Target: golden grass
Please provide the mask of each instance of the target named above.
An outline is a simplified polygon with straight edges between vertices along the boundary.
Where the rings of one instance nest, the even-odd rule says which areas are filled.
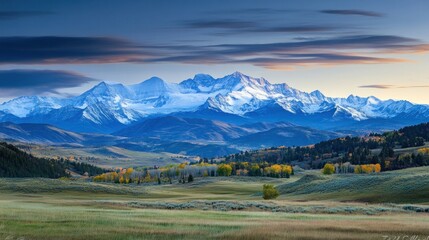
[[[291,193],[272,201],[262,201],[260,193],[262,185],[268,182],[278,185],[292,183],[302,176],[295,176],[289,179],[245,178],[217,178],[197,179],[193,184],[152,185],[154,186],[94,183],[82,181],[67,181],[40,179],[0,179],[0,240],[7,239],[67,239],[120,239],[274,239],[383,239],[383,236],[419,236],[421,240],[429,236],[429,214],[406,211],[399,204],[370,204],[351,202],[341,202],[330,199],[318,200],[324,192],[298,195],[301,201],[296,201]],[[217,199],[226,200],[227,204],[251,202],[291,207],[289,209],[310,209],[299,213],[285,212],[271,212],[271,208],[265,209],[250,208],[245,211],[230,211],[194,210],[171,210],[140,208],[138,203],[169,202],[180,203],[198,200],[214,203]],[[426,176],[428,168],[418,168],[385,175],[395,175],[392,179],[397,179],[396,175],[401,174],[403,178],[410,176]],[[361,210],[348,214],[337,209],[348,207]],[[321,208],[334,210],[335,214],[328,214],[314,211]],[[393,193],[399,185],[394,181],[393,187],[384,189]],[[134,202],[138,205],[128,204]],[[421,205],[425,209],[429,207]]]
[[[87,200],[70,205],[66,201],[62,205],[49,203],[35,199],[31,201],[13,197],[7,201],[5,195],[0,202],[0,239],[8,237],[14,239],[21,237],[25,239],[380,239],[386,235],[414,235],[425,236],[429,235],[429,214],[389,214],[377,216],[357,215],[300,214],[286,213],[256,212],[224,212],[193,210],[175,210],[112,208],[110,206],[96,207],[84,204]]]

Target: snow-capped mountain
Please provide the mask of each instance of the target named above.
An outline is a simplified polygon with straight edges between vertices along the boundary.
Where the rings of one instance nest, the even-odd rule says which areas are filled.
[[[16,98],[0,105],[0,121],[39,123],[49,123],[69,130],[89,132],[112,132],[142,120],[148,117],[171,114],[182,114],[192,116],[199,113],[198,118],[220,118],[216,120],[228,121],[221,116],[236,116],[244,122],[275,121],[284,121],[306,126],[330,129],[349,123],[354,123],[376,119],[403,119],[404,125],[429,120],[429,106],[413,104],[407,101],[381,100],[374,97],[360,97],[351,95],[346,98],[335,98],[327,97],[319,91],[308,93],[292,88],[286,84],[272,84],[264,78],[255,78],[236,72],[224,77],[216,79],[209,75],[199,74],[180,83],[170,83],[156,77],[151,78],[138,84],[128,86],[118,83],[110,83],[102,82],[80,95],[75,97],[63,99],[58,98],[33,96]],[[216,113],[216,117],[208,116]]]

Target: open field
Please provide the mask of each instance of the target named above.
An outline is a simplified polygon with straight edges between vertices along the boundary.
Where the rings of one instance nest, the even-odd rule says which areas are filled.
[[[428,236],[429,215],[417,216],[409,214],[396,214],[376,216],[309,214],[257,212],[222,212],[210,211],[142,209],[112,208],[100,208],[92,206],[58,206],[47,204],[30,202],[23,204],[2,200],[0,212],[0,236],[6,239],[147,239],[203,239],[207,238],[216,239],[383,239],[382,236],[411,235]]]
[[[20,149],[37,157],[46,158],[51,158],[62,157],[67,159],[71,157],[80,161],[102,167],[107,168],[148,166],[180,163],[186,161],[191,161],[187,157],[179,154],[150,152],[135,151],[113,146],[100,147],[60,146],[53,146],[37,144],[14,142]]]
[[[429,236],[429,191],[428,187],[429,167],[424,167],[372,175],[324,176],[317,172],[308,171],[288,179],[239,177],[197,178],[194,183],[165,185],[125,185],[88,182],[83,180],[21,179],[0,179],[0,239],[257,239],[383,239],[383,236],[416,235],[423,237]],[[260,192],[264,183],[276,184],[283,194],[277,200],[263,201]],[[408,198],[412,193],[415,199]]]

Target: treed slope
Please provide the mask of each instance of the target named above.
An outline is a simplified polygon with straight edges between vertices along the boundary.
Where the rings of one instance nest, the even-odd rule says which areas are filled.
[[[225,157],[225,161],[229,162],[240,161],[254,162],[285,163],[300,163],[310,168],[322,168],[325,161],[336,162],[350,162],[353,164],[371,164],[381,163],[382,171],[429,165],[429,154],[424,151],[417,152],[415,148],[423,147],[425,142],[429,142],[429,123],[424,123],[418,125],[406,127],[395,131],[391,131],[380,134],[372,134],[362,137],[344,137],[320,142],[312,146],[300,147],[275,147],[253,151],[239,153]],[[405,152],[400,149],[413,148],[409,151]]]
[[[65,170],[64,165],[60,162],[53,160],[38,158],[32,156],[20,150],[12,145],[2,142],[4,143],[0,143],[0,177],[37,177],[56,178],[68,175]]]
[[[10,144],[4,142],[0,142],[0,177],[34,177],[53,178],[57,178],[70,175],[65,170],[69,170],[82,175],[86,173],[90,176],[101,174],[107,170],[89,164],[66,160],[55,160],[35,157],[25,152]]]

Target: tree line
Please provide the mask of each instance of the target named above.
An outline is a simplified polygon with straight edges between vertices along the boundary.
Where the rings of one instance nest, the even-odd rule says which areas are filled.
[[[35,177],[56,178],[68,176],[62,163],[54,160],[34,157],[20,150],[14,146],[1,141],[0,146],[0,177]]]
[[[323,168],[326,162],[350,163],[353,165],[380,164],[382,171],[394,170],[403,168],[423,166],[429,165],[429,154],[418,152],[409,154],[395,153],[394,149],[424,146],[429,140],[429,123],[425,123],[417,125],[405,127],[395,131],[391,131],[380,134],[374,133],[361,137],[352,137],[348,136],[320,142],[311,146],[299,147],[274,147],[260,150],[244,151],[223,157],[225,162],[266,162],[270,164],[290,164],[293,162],[304,162],[313,168],[319,169]],[[380,148],[381,152],[374,151]]]
[[[82,175],[86,173],[90,176],[101,174],[107,170],[88,164],[63,159],[57,160],[35,157],[23,151],[12,145],[5,142],[0,142],[0,177],[8,177],[12,178],[17,177],[35,177],[52,178],[69,177],[70,175],[68,171],[71,170]]]
[[[190,164],[186,162],[186,163],[171,165],[159,168],[148,168],[140,170],[134,170],[133,168],[119,169],[115,171],[107,172],[93,177],[93,181],[100,182],[110,182],[124,184],[134,183],[138,184],[145,183],[156,183],[160,184],[167,183],[171,184],[174,181],[181,183],[193,182],[195,177],[217,177],[240,176],[257,176],[281,178],[288,178],[295,173],[291,165],[277,164],[270,165],[266,163],[258,164],[250,164],[246,162],[221,163],[219,164],[202,163]]]

